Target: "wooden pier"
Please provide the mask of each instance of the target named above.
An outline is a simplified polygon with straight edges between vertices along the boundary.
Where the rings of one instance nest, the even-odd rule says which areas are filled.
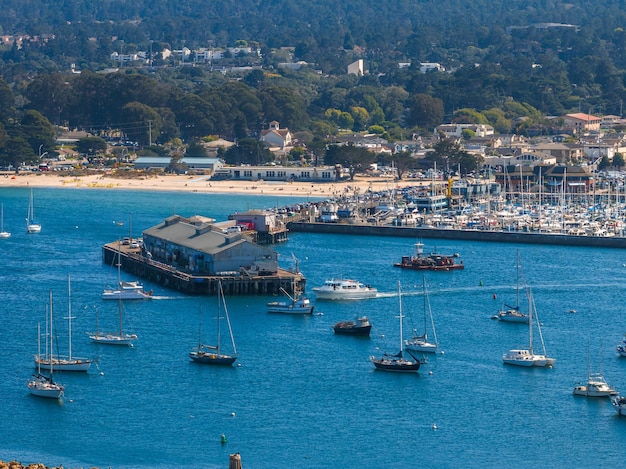
[[[235,275],[201,276],[179,270],[169,265],[154,261],[143,255],[141,248],[119,244],[115,242],[104,245],[102,250],[103,262],[108,265],[116,265],[119,257],[121,269],[133,275],[171,289],[188,294],[201,295],[217,295],[218,287],[220,282],[226,295],[268,295],[282,294],[281,289],[293,293],[294,285],[301,291],[305,291],[306,279],[300,272],[294,272],[280,268],[276,274],[270,275],[251,275],[243,272]]]

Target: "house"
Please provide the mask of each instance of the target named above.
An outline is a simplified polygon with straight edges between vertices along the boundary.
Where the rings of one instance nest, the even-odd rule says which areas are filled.
[[[552,143],[544,143],[538,144],[533,147],[534,150],[542,152],[555,158],[557,163],[566,163],[577,162],[581,160],[583,156],[583,149],[582,145],[569,143],[550,142]]]
[[[199,216],[187,218],[177,215],[172,215],[157,225],[142,232],[145,254],[152,261],[160,262],[182,271],[204,275],[231,275],[243,272],[254,272],[260,275],[273,275],[278,271],[278,256],[276,252],[254,243],[241,232],[226,233],[214,224],[214,220]]]
[[[602,119],[592,115],[583,113],[566,114],[563,119],[564,121],[564,125],[573,129],[575,133],[579,133],[585,131],[590,131],[599,130],[602,122]]]
[[[364,63],[363,59],[360,59],[348,65],[347,72],[349,74],[353,74],[359,76],[363,76],[364,74]]]
[[[262,130],[261,133],[260,140],[270,147],[278,147],[282,149],[286,147],[291,146],[292,142],[293,136],[289,130],[280,128],[279,122],[275,121],[271,121],[269,125],[269,129]]]
[[[443,134],[446,138],[453,139],[462,137],[464,129],[472,130],[477,137],[485,137],[494,134],[494,129],[491,125],[483,124],[453,124],[442,124],[435,128],[435,134]]]

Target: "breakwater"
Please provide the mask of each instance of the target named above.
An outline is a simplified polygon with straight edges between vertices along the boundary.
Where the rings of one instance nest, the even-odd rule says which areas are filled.
[[[303,232],[323,234],[342,234],[380,236],[406,237],[415,239],[428,238],[458,240],[531,244],[541,244],[567,246],[601,247],[610,248],[626,248],[626,237],[609,237],[577,236],[561,234],[551,234],[528,232],[449,229],[444,229],[400,226],[379,226],[360,224],[326,223],[293,221],[287,224],[288,229],[293,232]]]

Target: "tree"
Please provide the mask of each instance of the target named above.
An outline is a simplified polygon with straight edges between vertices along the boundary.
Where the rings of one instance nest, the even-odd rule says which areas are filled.
[[[376,155],[365,148],[351,145],[331,145],[326,152],[324,164],[329,165],[340,165],[349,170],[350,180],[353,180],[356,173],[359,172],[364,172],[376,159]]]
[[[78,140],[75,146],[75,148],[78,153],[92,156],[99,152],[104,152],[107,148],[107,144],[105,140],[99,137],[86,137]]]
[[[607,155],[604,155],[601,160],[598,164],[598,170],[602,170],[601,171],[608,169],[611,165],[611,162]]]
[[[20,121],[18,131],[20,135],[26,139],[33,150],[38,156],[46,151],[50,154],[55,153],[55,132],[54,128],[48,120],[42,114],[35,110],[27,110]]]
[[[161,117],[156,110],[149,106],[138,102],[130,102],[122,107],[124,125],[120,126],[125,135],[133,141],[137,142],[142,146],[148,145],[154,142],[159,134],[162,126],[162,121]]]
[[[238,141],[236,145],[230,147],[224,154],[226,164],[237,165],[245,164],[260,165],[270,162],[274,160],[274,156],[269,150],[264,147],[262,143],[255,139],[249,138],[245,138]]]
[[[413,158],[409,152],[403,151],[405,152],[399,152],[395,154],[391,158],[393,162],[397,172],[397,179],[401,180],[404,173],[409,170],[416,168],[417,162],[415,158]]]
[[[412,126],[416,126],[428,129],[432,129],[443,122],[444,111],[443,102],[441,99],[432,97],[426,94],[415,94],[409,101],[408,105],[409,109],[408,118],[408,123]]]
[[[9,166],[10,165],[14,167],[16,172],[19,172],[19,167],[25,164],[31,164],[38,163],[39,159],[37,154],[33,150],[25,138],[17,136],[18,137],[10,137],[6,142],[3,148],[0,149],[0,160],[4,166]]]
[[[625,166],[626,164],[624,157],[621,153],[616,153],[613,158],[613,166],[617,168],[618,170]]]

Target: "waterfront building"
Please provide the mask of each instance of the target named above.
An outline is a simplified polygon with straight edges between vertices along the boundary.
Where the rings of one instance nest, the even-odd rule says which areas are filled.
[[[152,261],[160,262],[181,271],[203,275],[232,275],[241,273],[242,269],[247,273],[254,273],[258,275],[275,275],[278,270],[277,253],[253,242],[243,232],[237,231],[223,230],[214,224],[213,220],[198,216],[187,218],[174,214],[157,225],[143,232],[144,254]]]

